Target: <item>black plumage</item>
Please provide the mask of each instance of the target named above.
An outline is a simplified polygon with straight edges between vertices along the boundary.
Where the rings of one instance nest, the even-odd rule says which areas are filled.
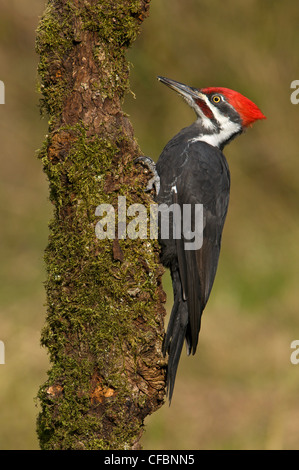
[[[156,187],[156,200],[161,210],[159,229],[161,249],[161,261],[171,272],[174,296],[174,301],[163,347],[164,356],[168,353],[167,385],[169,400],[171,402],[177,369],[184,341],[186,340],[187,354],[195,353],[197,346],[202,314],[209,298],[217,270],[223,228],[229,203],[230,175],[227,162],[222,152],[223,147],[259,119],[266,118],[254,103],[236,91],[221,87],[213,87],[197,89],[164,77],[157,77],[160,81],[181,95],[195,112],[197,117],[195,123],[179,132],[165,147],[156,165],[150,158],[144,157],[140,159],[154,175],[146,188]],[[196,235],[201,231],[202,243],[190,248],[190,234]],[[191,207],[191,217],[189,230],[185,231],[184,210]],[[198,221],[196,209],[200,204],[202,217]],[[170,236],[164,231],[166,225],[169,230]],[[170,208],[174,211],[172,218]]]
[[[161,262],[170,269],[172,280],[174,296],[174,302],[164,343],[163,352],[165,356],[168,351],[169,356],[167,377],[168,395],[171,402],[176,373],[184,340],[186,340],[188,354],[194,354],[196,350],[201,323],[201,316],[210,295],[218,264],[222,232],[229,201],[230,176],[227,162],[221,150],[205,142],[195,139],[200,133],[200,123],[196,122],[175,136],[165,147],[157,163],[156,168],[158,175],[164,175],[160,180],[160,189],[157,199],[157,203],[170,205],[177,202],[182,208],[184,204],[189,204],[194,208],[196,204],[203,204],[203,242],[201,248],[196,250],[186,250],[184,234],[177,240],[171,236],[167,239],[160,239],[161,249]],[[194,231],[195,214],[192,209],[191,214],[192,227]],[[170,218],[170,226],[174,218]]]

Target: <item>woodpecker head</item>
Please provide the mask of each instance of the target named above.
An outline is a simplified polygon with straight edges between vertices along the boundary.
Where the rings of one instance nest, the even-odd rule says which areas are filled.
[[[194,110],[197,116],[197,121],[200,125],[198,139],[196,136],[195,140],[202,140],[214,146],[221,148],[235,137],[244,131],[247,127],[252,125],[257,120],[266,118],[255,104],[243,95],[237,92],[227,88],[217,87],[213,87],[197,89],[167,78],[162,77],[158,77],[159,80],[180,94]]]

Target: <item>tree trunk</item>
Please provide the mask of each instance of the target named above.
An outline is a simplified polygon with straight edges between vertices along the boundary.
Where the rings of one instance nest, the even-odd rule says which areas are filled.
[[[148,14],[149,0],[50,0],[38,27],[36,45],[40,58],[39,68],[42,111],[49,115],[49,133],[39,154],[49,181],[50,199],[54,206],[53,218],[50,224],[49,242],[45,253],[47,272],[47,318],[42,334],[42,343],[48,350],[51,364],[47,382],[41,386],[38,396],[42,408],[36,422],[41,449],[138,449],[143,427],[144,418],[162,405],[165,394],[165,363],[161,353],[164,313],[164,294],[161,283],[163,269],[159,263],[159,248],[157,240],[119,237],[114,239],[98,239],[94,231],[99,220],[95,209],[101,204],[110,204],[115,208],[116,220],[118,215],[118,196],[125,196],[127,204],[141,203],[148,208],[152,200],[144,191],[148,177],[141,166],[135,166],[134,161],[141,153],[134,138],[131,124],[121,109],[121,100],[129,88],[128,77],[129,73],[125,52],[135,39],[142,21]]]

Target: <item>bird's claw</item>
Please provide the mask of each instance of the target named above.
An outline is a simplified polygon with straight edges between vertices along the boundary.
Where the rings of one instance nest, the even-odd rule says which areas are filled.
[[[156,193],[156,195],[158,195],[160,190],[160,178],[156,170],[156,167],[155,162],[149,157],[143,156],[135,159],[135,163],[140,163],[146,167],[153,175],[153,177],[149,180],[146,188],[145,191],[148,192],[154,189]]]

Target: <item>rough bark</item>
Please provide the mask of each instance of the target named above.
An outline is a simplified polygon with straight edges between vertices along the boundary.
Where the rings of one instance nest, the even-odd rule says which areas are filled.
[[[54,210],[45,256],[47,271],[46,289],[47,295],[47,315],[41,342],[48,350],[51,364],[46,383],[41,386],[38,394],[41,410],[36,423],[41,449],[138,449],[145,417],[159,408],[163,402],[165,393],[165,364],[161,353],[164,313],[164,294],[161,283],[163,270],[159,262],[159,248],[156,240],[127,239],[99,240],[95,235],[96,218],[95,209],[99,204],[108,203],[117,208],[118,195],[126,196],[127,204],[140,203],[149,206],[151,199],[144,191],[147,177],[142,167],[134,165],[134,160],[141,152],[134,138],[132,126],[121,108],[122,98],[129,88],[129,70],[125,55],[126,50],[134,41],[144,18],[148,15],[149,0],[49,0],[37,32],[36,48],[40,58],[39,68],[42,111],[49,115],[49,132],[39,154],[49,181],[50,197]]]

